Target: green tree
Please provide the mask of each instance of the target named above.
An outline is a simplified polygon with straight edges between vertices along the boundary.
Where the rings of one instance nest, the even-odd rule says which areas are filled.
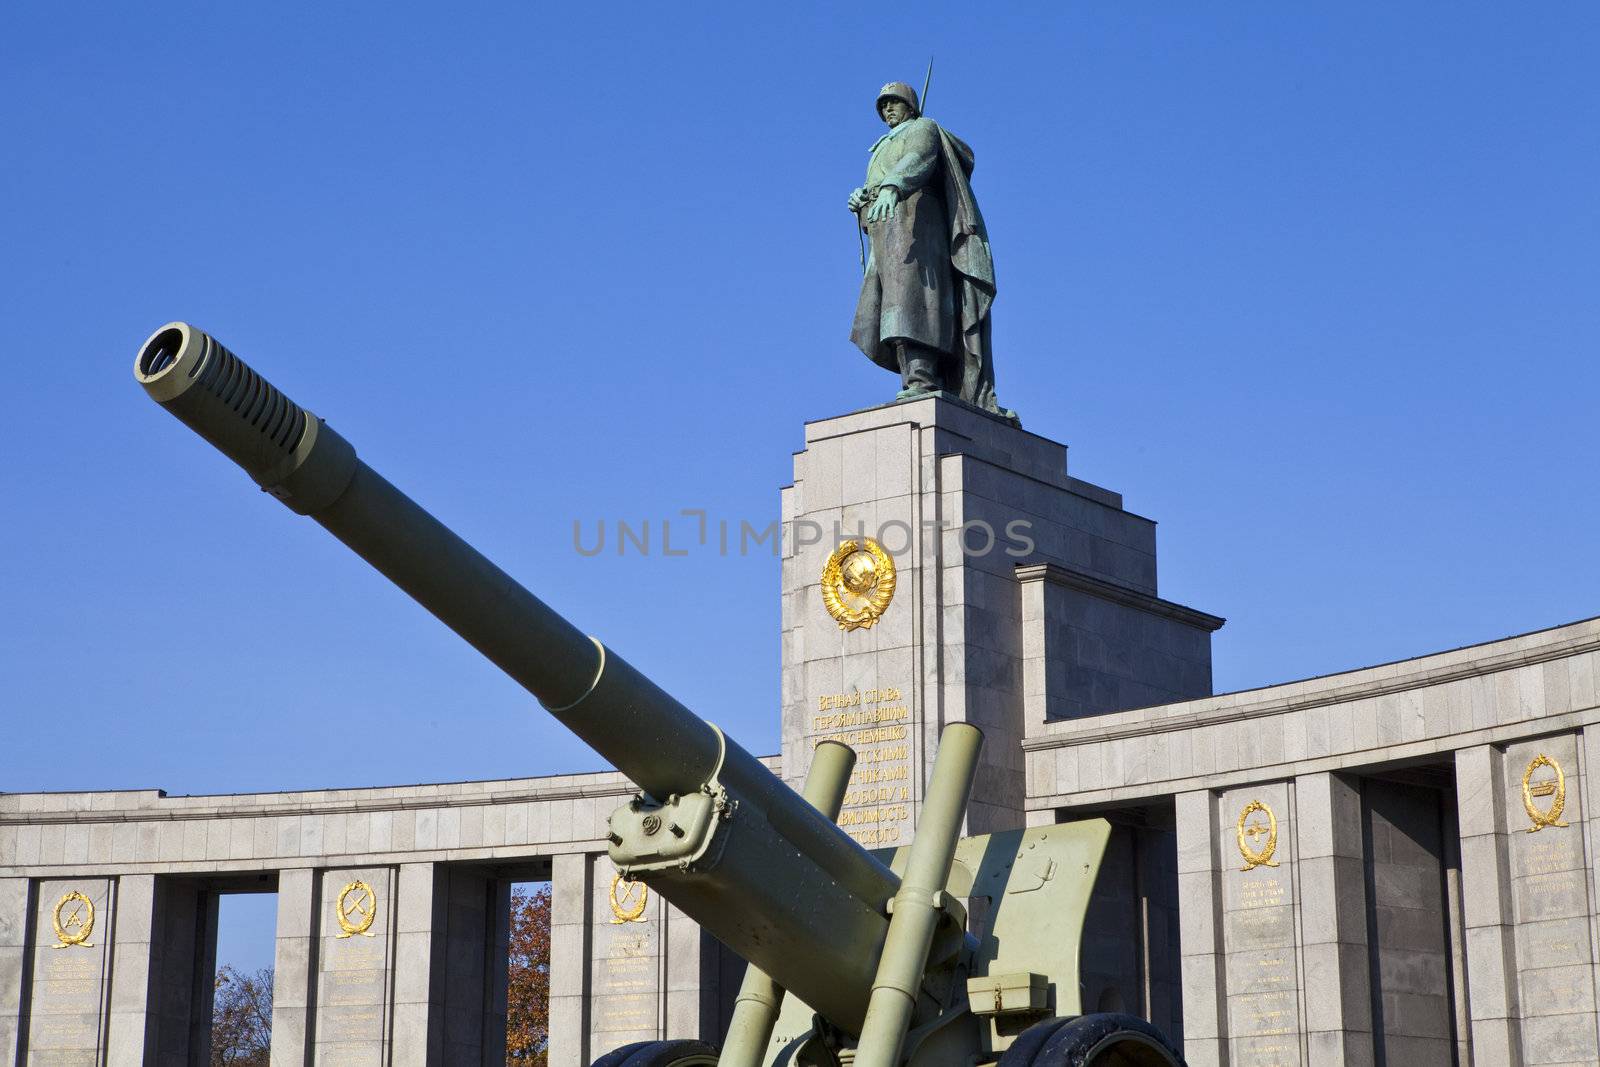
[[[520,886],[512,887],[510,922],[507,1025],[507,1063],[545,1066],[547,1059],[549,1018],[549,1001],[551,890],[547,883],[530,889]]]

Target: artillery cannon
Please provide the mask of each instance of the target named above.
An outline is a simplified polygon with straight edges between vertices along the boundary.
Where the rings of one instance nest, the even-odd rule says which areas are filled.
[[[642,790],[609,818],[609,855],[620,871],[656,890],[749,963],[722,1051],[695,1041],[649,1042],[616,1050],[596,1061],[606,1067],[764,1067],[966,1067],[998,1060],[1002,1067],[1181,1064],[1170,1042],[1145,1021],[1123,1014],[1079,1014],[1078,947],[1087,903],[1110,829],[1101,819],[960,839],[959,834],[983,738],[975,727],[956,723],[945,728],[913,843],[888,855],[870,853],[834,824],[855,757],[837,742],[819,745],[802,797],[714,726],[698,718],[600,643],[584,635],[361,461],[347,441],[202,331],[181,322],[158,329],[138,351],[134,376],[150,396],[233,460],[289,509],[314,519],[507,673]]]

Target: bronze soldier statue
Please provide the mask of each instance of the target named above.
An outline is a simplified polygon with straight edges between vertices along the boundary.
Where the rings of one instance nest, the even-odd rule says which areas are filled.
[[[978,407],[1015,420],[995,399],[990,311],[995,292],[994,273],[985,225],[968,180],[975,160],[971,148],[920,113],[917,93],[907,84],[893,81],[878,92],[877,111],[890,130],[872,146],[865,184],[852,192],[847,203],[871,242],[852,330],[852,341],[874,362],[902,376],[898,400],[942,390]]]

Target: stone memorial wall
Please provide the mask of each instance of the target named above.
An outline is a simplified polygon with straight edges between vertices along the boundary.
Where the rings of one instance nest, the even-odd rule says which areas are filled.
[[[841,823],[871,847],[908,842],[940,728],[964,720],[987,734],[968,831],[1106,817],[1112,827],[1081,957],[1084,1007],[1135,1011],[1180,1037],[1190,1065],[1556,1064],[1600,1062],[1600,919],[1594,875],[1594,761],[1600,757],[1600,621],[1593,620],[1397,663],[1240,693],[1210,696],[1210,636],[1223,620],[1158,597],[1153,523],[1126,510],[1117,495],[1067,475],[1065,447],[945,399],[927,398],[810,424],[783,501],[781,754],[767,765],[799,785],[816,741],[836,737],[860,753]],[[183,1064],[205,1058],[219,893],[277,892],[274,1065],[503,1063],[508,886],[541,877],[553,883],[549,1063],[575,1067],[633,1040],[720,1035],[742,968],[686,916],[640,886],[617,880],[605,853],[606,816],[633,792],[618,774],[585,774],[501,782],[211,797],[169,797],[155,791],[0,795],[0,1064]]]
[[[1593,834],[1587,765],[1600,741],[1600,621],[1591,620],[1450,652],[1276,687],[1045,725],[1026,741],[1030,819],[1041,822],[1170,802],[1176,821],[1184,1046],[1190,1064],[1597,1063],[1596,932],[1600,927],[1589,849]]]
[[[218,892],[277,891],[273,1048],[274,1064],[396,1064],[504,1062],[508,886],[546,877],[554,883],[551,1055],[554,1063],[584,1063],[610,1039],[662,1036],[670,1023],[717,1018],[721,956],[690,922],[652,897],[638,916],[619,926],[608,896],[613,873],[604,855],[604,820],[633,790],[615,773],[454,785],[207,797],[168,797],[157,792],[0,795],[0,1062],[95,1064],[187,1064],[207,1032]],[[590,996],[590,976],[604,973],[609,981],[635,983],[625,1004]]]

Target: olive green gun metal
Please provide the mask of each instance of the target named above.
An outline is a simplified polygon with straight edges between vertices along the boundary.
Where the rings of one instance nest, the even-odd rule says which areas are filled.
[[[782,1062],[800,1067],[837,1067],[853,1058],[864,1067],[961,1067],[1000,1059],[1002,1067],[1069,1067],[1082,1062],[1176,1064],[1177,1054],[1148,1024],[1128,1016],[1078,1015],[1078,946],[1089,895],[1110,830],[1102,819],[962,839],[958,837],[982,736],[968,725],[946,727],[913,845],[880,858],[833,824],[855,758],[844,745],[823,744],[802,797],[713,725],[701,720],[599,642],[586,636],[361,461],[351,444],[310,411],[300,407],[206,333],[177,321],[152,333],[135,358],[135,377],[150,397],[219,449],[291,510],[311,517],[492,661],[643,791],[608,820],[609,856],[623,875],[647,884],[750,963],[728,1037],[729,1067]],[[710,1061],[716,1051],[697,1042],[657,1042],[616,1050],[596,1062],[605,1067],[682,1067]],[[981,937],[970,934],[960,897],[988,901]]]
[[[761,1067],[776,1023],[785,992],[769,975],[753,965],[747,967],[735,1004],[719,1062],[727,1067]],[[855,752],[843,743],[823,740],[816,748],[802,793],[803,798],[831,821],[836,820],[842,805],[856,761]]]

